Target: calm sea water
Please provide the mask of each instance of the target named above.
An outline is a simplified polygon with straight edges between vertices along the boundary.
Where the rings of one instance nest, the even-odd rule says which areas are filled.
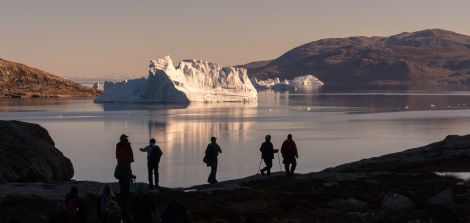
[[[122,104],[97,104],[91,99],[2,99],[0,105],[0,120],[18,120],[40,124],[48,130],[58,149],[71,159],[75,170],[74,180],[88,180],[104,182],[114,182],[113,173],[116,162],[115,155],[115,146],[121,133],[127,134],[134,151],[135,161],[132,166],[138,182],[147,182],[147,175],[145,154],[137,149],[147,145],[149,138],[155,138],[164,153],[160,165],[160,185],[168,187],[185,187],[205,183],[210,170],[202,162],[204,151],[212,136],[216,136],[223,152],[219,157],[219,170],[217,176],[219,181],[245,177],[256,174],[260,164],[259,148],[266,134],[271,134],[274,147],[278,149],[290,132],[298,145],[299,155],[297,172],[302,173],[314,172],[345,163],[426,145],[443,139],[450,134],[464,135],[469,133],[470,123],[470,90],[466,88],[425,86],[410,88],[387,87],[353,88],[326,85],[319,88],[300,89],[294,92],[259,91],[259,102],[253,103],[192,103],[188,105]],[[274,156],[273,171],[280,171],[278,156]]]

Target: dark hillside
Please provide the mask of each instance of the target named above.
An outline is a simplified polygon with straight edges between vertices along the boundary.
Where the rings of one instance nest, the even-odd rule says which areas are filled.
[[[292,79],[297,76],[313,74],[326,83],[386,83],[441,84],[465,84],[470,82],[470,37],[449,31],[437,29],[408,33],[403,33],[388,37],[357,37],[324,39],[308,43],[293,49],[276,59],[266,64],[256,67],[252,66],[243,66],[248,69],[249,76],[261,79],[278,77],[282,79]]]
[[[25,98],[32,97],[36,98],[47,97],[54,97],[89,96],[98,96],[102,94],[102,91],[93,89],[51,74],[35,68],[22,64],[0,59],[0,97],[12,97]]]

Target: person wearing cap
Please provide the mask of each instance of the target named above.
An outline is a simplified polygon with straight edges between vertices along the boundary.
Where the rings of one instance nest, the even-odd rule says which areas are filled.
[[[217,183],[216,176],[218,162],[218,158],[219,153],[223,153],[220,147],[216,142],[217,138],[213,136],[212,138],[211,136],[211,142],[207,147],[205,153],[205,158],[204,158],[207,162],[207,166],[211,166],[211,171],[208,178],[208,182],[211,184]]]
[[[131,147],[131,145],[128,139],[128,136],[124,134],[123,133],[120,137],[120,141],[116,144],[116,154],[117,164],[121,164],[125,162],[128,157],[131,157],[133,160],[133,151]]]
[[[123,134],[120,137],[120,141],[116,145],[116,157],[118,166],[122,166],[122,173],[118,177],[120,188],[119,198],[122,204],[122,205],[126,205],[129,192],[132,179],[136,177],[132,173],[131,164],[134,160],[133,155],[133,151],[127,135]]]
[[[292,134],[288,134],[287,138],[283,143],[281,149],[281,153],[283,158],[284,167],[285,165],[286,176],[289,176],[294,175],[294,171],[297,165],[296,158],[298,158],[298,154],[296,144],[293,140],[292,138]]]

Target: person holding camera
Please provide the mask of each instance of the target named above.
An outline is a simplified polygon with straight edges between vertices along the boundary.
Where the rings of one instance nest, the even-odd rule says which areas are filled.
[[[129,193],[131,183],[134,178],[135,181],[136,176],[132,174],[131,163],[134,162],[133,151],[127,135],[123,134],[120,137],[120,141],[116,144],[116,148],[117,170],[119,167],[119,173],[115,173],[115,176],[119,181],[120,190],[119,195],[119,200],[123,208],[127,204],[127,200]]]

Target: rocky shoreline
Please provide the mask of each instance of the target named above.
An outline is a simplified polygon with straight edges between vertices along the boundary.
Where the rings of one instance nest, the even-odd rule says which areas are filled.
[[[159,214],[163,211],[169,201],[176,200],[185,206],[189,212],[193,222],[466,222],[470,221],[470,189],[460,180],[451,176],[443,176],[432,173],[421,172],[417,173],[403,173],[380,171],[362,173],[320,173],[300,174],[288,179],[279,172],[270,177],[252,176],[242,179],[223,182],[213,185],[200,185],[188,188],[162,188],[158,191],[149,191],[148,193],[155,203]],[[0,216],[7,216],[5,223],[14,220],[21,222],[47,222],[54,213],[56,203],[62,199],[72,186],[79,187],[81,197],[86,202],[88,222],[97,222],[96,207],[98,203],[98,192],[103,183],[84,181],[71,181],[56,184],[34,183],[12,183],[0,185]],[[126,207],[127,213],[132,216],[131,207]],[[116,191],[119,186],[113,182],[112,186]],[[131,190],[131,194],[135,193],[134,185]]]
[[[186,207],[191,216],[192,222],[347,222],[470,222],[470,188],[465,180],[452,173],[444,174],[436,174],[436,172],[467,172],[470,166],[470,135],[460,136],[451,135],[440,141],[428,145],[378,157],[370,158],[329,168],[322,171],[286,177],[282,172],[274,172],[271,177],[256,175],[244,178],[221,182],[211,185],[198,185],[186,188],[164,188],[147,192],[155,203],[158,210],[156,220],[170,201],[177,201]],[[104,182],[80,181],[68,181],[6,183],[0,184],[0,222],[49,222],[50,217],[54,214],[57,202],[63,199],[73,185],[79,188],[80,196],[84,201],[89,222],[97,222],[97,214],[98,194]],[[132,209],[127,205],[124,210],[132,217]],[[112,187],[116,192],[119,188],[117,183],[111,182]],[[131,189],[131,198],[135,193],[135,184]]]

